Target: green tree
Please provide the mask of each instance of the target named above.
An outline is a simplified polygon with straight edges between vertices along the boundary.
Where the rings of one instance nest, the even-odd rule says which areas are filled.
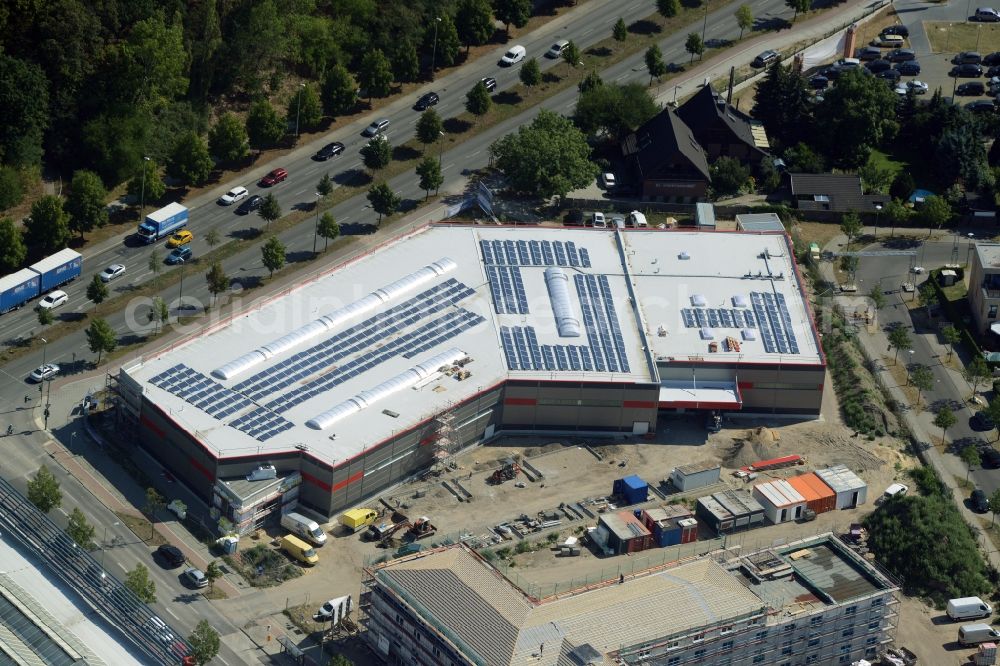
[[[105,226],[108,221],[108,213],[105,201],[107,197],[107,192],[99,176],[95,172],[84,170],[74,172],[70,187],[70,193],[64,205],[65,210],[70,214],[69,226],[72,230],[78,232],[82,239],[85,232]]]
[[[886,304],[887,300],[879,285],[875,283],[868,294],[869,299],[871,300],[876,310],[882,309]]]
[[[918,292],[918,301],[920,306],[925,308],[929,317],[931,314],[930,307],[938,302],[938,295],[932,284],[928,281],[921,286]]]
[[[96,544],[94,540],[95,532],[95,528],[87,521],[85,515],[78,507],[73,509],[68,519],[66,530],[67,535],[78,545],[88,551],[96,549]]]
[[[1000,424],[1000,394],[996,394],[993,398],[983,410],[987,417],[995,424]]]
[[[824,100],[815,106],[817,126],[823,128],[821,141],[826,153],[836,166],[852,169],[857,168],[868,162],[872,150],[886,143],[896,135],[899,127],[896,114],[897,96],[881,79],[850,70],[838,77],[836,86],[824,92]]]
[[[393,75],[390,63],[382,51],[376,48],[366,52],[362,58],[358,75],[359,86],[366,92],[369,100],[375,97],[384,97],[390,94],[393,80]]]
[[[327,114],[331,116],[345,115],[353,111],[357,103],[357,84],[349,72],[344,66],[337,64],[330,68],[323,81],[321,96],[324,109]]]
[[[938,495],[927,497],[909,495],[887,503],[866,517],[864,523],[869,535],[868,546],[880,562],[903,583],[903,591],[908,595],[927,597],[942,605],[950,598],[983,594],[992,589],[975,539],[951,499]],[[948,543],[948,548],[929,548],[928,543]]]
[[[535,58],[528,58],[520,68],[519,77],[522,83],[528,87],[532,87],[541,83],[542,76],[539,64]]]
[[[371,186],[367,195],[367,198],[373,209],[378,215],[377,224],[380,225],[383,215],[388,216],[392,215],[398,208],[401,202],[401,198],[395,193],[385,181],[380,181]]]
[[[324,198],[333,192],[334,188],[333,181],[328,173],[325,173],[317,184],[317,194]]]
[[[592,69],[588,74],[578,85],[578,90],[581,94],[584,93],[589,92],[604,85],[603,80],[595,69]]]
[[[14,167],[6,165],[0,165],[0,211],[6,210],[14,207],[21,203],[24,197],[24,185],[22,181],[20,173]]]
[[[995,524],[997,514],[1000,513],[1000,489],[996,489],[989,497],[990,512],[992,513],[993,517],[991,521],[991,526]]]
[[[894,360],[894,364],[898,359],[898,352],[901,350],[908,350],[912,348],[912,342],[908,330],[902,326],[898,326],[891,329],[888,334],[889,349],[895,349]]]
[[[227,112],[218,119],[209,132],[208,143],[210,153],[223,162],[234,162],[243,158],[249,150],[249,139],[246,126],[234,113]]]
[[[934,195],[926,197],[924,202],[919,208],[916,214],[919,222],[928,228],[928,238],[935,228],[939,229],[952,218],[952,213],[951,207],[943,197]]]
[[[96,305],[100,305],[109,295],[109,290],[107,285],[101,280],[99,276],[95,274],[92,280],[88,285],[86,292],[87,298]]]
[[[883,209],[882,214],[891,225],[890,233],[890,237],[894,236],[895,227],[901,225],[909,220],[912,214],[910,210],[897,199],[893,199],[886,204]]]
[[[206,100],[211,88],[216,64],[216,56],[223,44],[219,13],[215,0],[209,0],[190,7],[187,17],[191,60],[189,89],[192,97],[199,102]]]
[[[424,35],[424,53],[434,51],[436,55],[435,62],[435,67],[449,67],[455,64],[460,51],[461,45],[455,23],[447,12],[443,12],[439,17],[439,22],[428,22]],[[436,35],[436,49],[434,49],[435,41],[435,23],[437,24]]]
[[[622,43],[627,40],[628,34],[627,26],[622,17],[619,17],[614,26],[612,33],[613,39],[617,42]]]
[[[849,250],[851,243],[862,233],[863,226],[859,216],[853,212],[843,214],[840,226],[840,230],[848,239],[847,247]]]
[[[807,13],[811,7],[811,0],[785,0],[785,5],[794,10],[793,18],[793,22],[796,20],[798,13]]]
[[[737,159],[723,156],[717,159],[711,168],[711,180],[714,191],[718,194],[730,194],[737,193],[747,182],[750,176],[750,170]]]
[[[51,123],[49,96],[50,82],[44,69],[34,62],[34,58],[22,59],[0,53],[0,100],[4,100],[0,107],[0,160],[15,167],[41,164],[44,133]],[[6,35],[12,38],[14,34],[1,30]],[[52,79],[58,83],[62,77]]]
[[[151,252],[147,263],[147,267],[153,275],[154,286],[158,279],[159,274],[163,269],[163,257],[158,249],[154,248]]]
[[[323,119],[323,110],[319,95],[314,85],[307,84],[300,88],[299,93],[290,98],[287,109],[287,125],[293,125],[298,121],[299,129],[315,129]]]
[[[220,261],[215,261],[206,275],[207,287],[212,296],[214,303],[218,295],[225,292],[229,286],[229,276],[227,276],[222,266]]]
[[[335,221],[334,216],[328,212],[322,215],[318,223],[317,234],[324,239],[324,252],[327,250],[329,242],[339,237],[341,231],[339,224]]]
[[[570,39],[562,55],[563,60],[572,67],[575,67],[582,63],[582,55],[578,46]]]
[[[273,277],[273,272],[280,269],[284,266],[286,258],[286,248],[277,237],[271,236],[261,249],[262,253],[262,263],[269,271],[269,277]]]
[[[975,396],[978,390],[979,385],[992,377],[992,372],[985,360],[982,356],[976,355],[963,370],[963,376],[971,386],[972,390],[972,395]]]
[[[657,12],[666,18],[671,18],[677,15],[680,11],[680,4],[679,0],[656,0]]]
[[[206,141],[194,131],[190,131],[183,134],[177,139],[166,165],[166,170],[168,175],[185,183],[199,186],[204,184],[208,179],[214,167],[214,163],[210,155]]]
[[[956,423],[957,419],[948,406],[944,404],[938,412],[933,424],[942,428],[942,446],[944,445],[945,431]],[[977,467],[981,467],[982,460],[977,447],[973,443],[965,446],[961,449],[959,457],[966,464],[970,471]]]
[[[494,12],[497,19],[504,24],[505,33],[508,39],[510,35],[509,30],[511,24],[519,28],[524,27],[532,15],[532,4],[531,0],[495,0],[494,5]]]
[[[27,253],[22,231],[10,217],[0,218],[0,274],[13,273],[21,267],[26,257]]]
[[[196,626],[194,632],[188,637],[188,642],[191,646],[192,650],[191,654],[195,659],[196,663],[200,666],[207,664],[218,655],[220,649],[221,643],[220,637],[217,631],[213,629],[207,620],[200,620]]]
[[[354,663],[342,655],[333,655],[327,665],[328,666],[354,666]]]
[[[158,12],[132,26],[125,43],[112,43],[109,49],[114,74],[112,86],[117,102],[141,106],[149,105],[156,106],[185,94],[188,88],[188,55],[185,48],[182,22],[178,20],[167,23],[162,13]]]
[[[420,76],[420,58],[413,42],[408,39],[404,39],[397,43],[392,51],[390,60],[395,79],[400,82],[414,82],[418,80]]]
[[[48,326],[55,322],[55,315],[51,309],[43,308],[36,309],[36,318],[40,326]]]
[[[704,43],[700,35],[696,31],[688,34],[685,44],[685,49],[691,56],[691,61],[692,63],[695,56],[700,56],[704,53],[705,47]]]
[[[650,78],[649,86],[653,80],[662,77],[666,72],[666,63],[664,62],[662,52],[657,44],[652,44],[645,53],[645,62]]]
[[[481,80],[466,94],[466,110],[476,116],[483,116],[489,111],[492,105],[492,100],[488,91]]]
[[[890,195],[894,200],[904,201],[908,199],[916,186],[912,175],[908,170],[904,169],[897,173],[890,186]]]
[[[440,116],[432,107],[423,112],[418,120],[416,127],[416,134],[419,141],[426,146],[436,142],[440,137],[443,130],[443,122]]]
[[[261,99],[251,104],[245,123],[250,146],[260,151],[276,144],[285,136],[287,125],[267,99]]]
[[[920,407],[922,395],[923,392],[931,389],[934,384],[934,379],[933,374],[929,368],[923,365],[918,365],[910,371],[910,380],[917,390],[917,407]]]
[[[859,168],[858,174],[862,181],[865,193],[871,194],[882,193],[886,193],[892,180],[892,172],[870,161]]]
[[[95,318],[87,329],[86,333],[89,349],[98,355],[95,365],[100,363],[102,353],[109,353],[114,351],[117,346],[117,337],[114,330],[107,321],[101,318]]]
[[[549,198],[555,195],[564,196],[568,192],[592,183],[597,174],[597,167],[590,159],[590,148],[585,136],[568,119],[553,112],[543,109],[529,125],[521,126],[517,133],[508,134],[492,144],[490,148],[497,167],[507,176],[510,186],[517,192]]]
[[[282,216],[282,211],[279,203],[273,193],[268,193],[264,198],[258,211],[258,215],[265,221],[266,225],[265,230],[269,229],[270,223],[278,219]]]
[[[371,139],[360,151],[365,165],[371,172],[376,172],[388,166],[391,160],[392,148],[387,138],[383,135],[377,135]]]
[[[585,134],[597,136],[605,134],[616,142],[624,139],[627,134],[643,124],[660,112],[660,108],[649,94],[648,88],[640,83],[628,83],[624,85],[610,83],[580,92],[573,115],[573,121]]]
[[[954,353],[954,347],[961,339],[961,334],[959,330],[951,324],[941,330],[942,337],[949,346],[949,360],[951,359]]]
[[[748,4],[743,4],[735,11],[735,16],[740,32],[739,40],[740,38],[741,40],[745,30],[752,28],[754,24],[754,18],[752,9]]]
[[[814,140],[816,133],[813,129],[813,119],[815,103],[806,79],[796,70],[777,61],[767,70],[766,76],[757,85],[751,115],[763,123],[772,142],[785,150],[783,157],[792,169],[788,148],[800,142]],[[824,170],[821,168],[806,172],[818,172]]]
[[[61,506],[62,494],[59,483],[48,467],[43,465],[39,469],[34,478],[27,482],[27,499],[44,513],[48,514],[51,510]]]
[[[141,160],[141,165],[135,175],[128,180],[127,191],[139,204],[160,200],[166,192],[166,185],[160,175],[159,167],[156,162],[151,160]]]
[[[458,0],[455,17],[455,24],[459,39],[466,45],[468,53],[472,45],[484,45],[492,38],[494,31],[492,9],[488,0]]]
[[[147,316],[149,323],[154,323],[154,335],[158,333],[160,325],[167,322],[169,318],[169,309],[164,299],[157,296],[153,298],[152,304]]]
[[[26,239],[29,246],[36,246],[46,253],[51,253],[66,247],[70,237],[69,220],[69,214],[64,210],[63,201],[60,197],[53,195],[43,195],[32,206],[29,218],[24,221]]]
[[[210,588],[210,592],[214,591],[214,585],[215,581],[223,577],[223,571],[216,560],[212,560],[208,564],[205,570],[205,575],[209,583]]]
[[[166,504],[165,499],[155,488],[147,487],[145,494],[145,503],[142,510],[150,517],[151,532],[150,539],[153,536],[154,530],[153,526],[156,520],[156,514],[165,508]]]
[[[425,156],[416,167],[416,172],[420,179],[419,183],[421,189],[425,189],[425,199],[429,197],[429,189],[435,189],[436,193],[443,182],[443,177],[438,160],[431,156]]]
[[[156,586],[154,581],[150,578],[149,571],[143,564],[138,563],[133,570],[127,572],[124,584],[130,590],[144,603],[149,604],[156,603]]]
[[[209,230],[206,234],[204,238],[206,243],[208,244],[210,248],[213,248],[221,242],[221,237],[218,231],[214,228]]]

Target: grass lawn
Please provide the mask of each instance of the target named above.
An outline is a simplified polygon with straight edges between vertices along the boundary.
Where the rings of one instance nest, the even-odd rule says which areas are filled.
[[[961,51],[977,51],[984,54],[1000,50],[1000,24],[987,24],[967,22],[925,22],[924,27],[933,51],[939,53],[953,53]]]
[[[868,164],[890,171],[893,179],[902,170],[912,170],[910,164],[906,161],[896,156],[877,150],[873,150],[870,155]]]

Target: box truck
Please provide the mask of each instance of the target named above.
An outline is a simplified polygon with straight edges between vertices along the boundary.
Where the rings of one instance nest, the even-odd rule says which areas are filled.
[[[139,224],[137,231],[138,238],[148,244],[168,236],[174,231],[186,226],[189,220],[189,210],[184,206],[175,202],[146,216],[145,220]]]
[[[82,269],[82,255],[72,249],[66,248],[28,267],[40,275],[40,293],[45,293],[53,290],[73,280],[81,275]]]
[[[294,535],[287,535],[282,538],[280,543],[281,549],[294,559],[309,566],[315,565],[318,561],[318,556],[314,548]]]
[[[314,545],[321,546],[326,543],[327,537],[326,533],[321,529],[317,523],[298,513],[291,512],[282,516],[280,522],[281,526],[296,535],[311,541]]]
[[[37,297],[40,293],[40,275],[33,270],[26,268],[0,279],[0,314],[19,308],[32,299]]]
[[[992,607],[978,597],[964,597],[949,600],[947,606],[947,615],[953,620],[962,620],[984,618],[992,615]]]

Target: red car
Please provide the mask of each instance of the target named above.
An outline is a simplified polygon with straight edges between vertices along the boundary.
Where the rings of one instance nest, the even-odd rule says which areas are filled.
[[[288,173],[286,169],[282,168],[276,168],[262,178],[259,185],[266,186],[272,186],[287,179]]]

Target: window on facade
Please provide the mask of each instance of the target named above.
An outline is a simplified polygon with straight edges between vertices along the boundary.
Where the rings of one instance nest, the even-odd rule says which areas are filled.
[[[674,656],[676,657],[671,657],[667,662],[667,666],[676,666],[681,663],[680,662],[681,658],[680,656]]]
[[[694,652],[694,656],[695,660],[701,660],[704,656],[706,652],[706,649],[702,648],[700,649],[699,649]]]
[[[784,655],[788,655],[792,654],[793,650],[792,646],[791,645],[787,645],[782,648],[781,654]]]
[[[997,317],[998,306],[996,305],[991,305],[989,308],[988,314],[988,318],[993,319]]]
[[[808,641],[808,646],[810,647],[814,647],[819,645],[820,643],[820,638],[813,638]]]
[[[851,616],[855,614],[857,610],[857,606],[855,604],[854,606],[850,606],[845,609],[845,615],[847,616]]]
[[[879,628],[880,624],[880,620],[877,620],[870,623],[869,622],[868,628],[874,630]]]
[[[810,655],[806,658],[805,663],[808,664],[817,663],[819,659],[819,655],[817,654],[813,654],[811,655]]]
[[[818,615],[820,616],[815,616],[811,618],[811,626],[817,626],[822,624],[823,620],[823,615]]]
[[[846,638],[854,635],[854,628],[852,627],[853,628],[848,628],[843,631],[841,636]]]
[[[762,640],[766,638],[768,634],[767,630],[757,632],[756,637],[757,640]]]
[[[879,636],[872,636],[867,639],[866,642],[867,645],[873,645],[879,642]]]
[[[695,642],[699,642],[705,639],[705,632],[694,635],[692,639],[694,643]]]
[[[680,646],[680,642],[676,640],[672,641],[667,644],[667,649],[674,649]]]
[[[882,598],[877,598],[872,601],[871,606],[874,607],[878,607],[883,605],[884,603],[884,599]]]
[[[784,631],[787,632],[794,630],[795,626],[796,626],[795,623],[789,623],[784,626]]]
[[[849,654],[844,654],[846,655],[841,655],[838,662],[842,664],[850,662],[851,659]]]
[[[730,641],[725,641],[722,645],[722,650],[724,651],[728,651],[733,649],[734,643],[731,639]]]
[[[720,634],[723,635],[730,633],[734,630],[732,625],[726,625],[728,626],[724,626],[720,627]]]

